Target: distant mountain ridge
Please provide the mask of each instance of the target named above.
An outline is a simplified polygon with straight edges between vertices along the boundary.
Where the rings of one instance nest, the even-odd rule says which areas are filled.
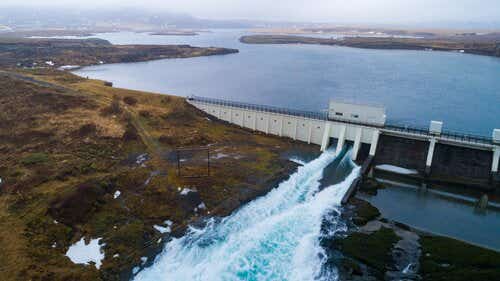
[[[146,9],[119,8],[117,9],[94,9],[76,10],[64,8],[39,8],[11,7],[11,8],[0,8],[0,26],[5,25],[17,29],[40,28],[87,28],[91,29],[103,27],[121,29],[125,28],[136,29],[161,28],[245,28],[254,27],[259,23],[250,21],[200,19],[184,13],[174,13],[166,11],[150,11]]]

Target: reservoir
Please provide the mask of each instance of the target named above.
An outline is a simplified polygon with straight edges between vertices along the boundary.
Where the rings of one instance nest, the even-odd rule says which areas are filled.
[[[315,111],[327,109],[329,99],[333,98],[345,101],[380,104],[387,108],[388,120],[392,123],[427,127],[430,120],[440,120],[444,122],[444,129],[490,136],[493,128],[500,128],[500,58],[447,52],[395,50],[375,50],[313,45],[255,45],[243,44],[238,41],[239,37],[249,33],[243,30],[216,30],[195,36],[156,36],[145,33],[124,32],[99,34],[95,37],[106,39],[115,44],[189,44],[195,46],[214,46],[240,49],[240,53],[231,55],[182,59],[171,59],[137,63],[115,64],[87,67],[75,72],[79,75],[111,81],[118,87],[173,94],[182,96],[195,95]]]

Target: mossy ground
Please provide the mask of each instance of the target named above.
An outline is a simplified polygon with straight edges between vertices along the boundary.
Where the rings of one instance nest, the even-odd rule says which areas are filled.
[[[303,146],[287,140],[262,135],[212,120],[178,97],[106,87],[102,81],[84,79],[71,74],[52,70],[30,70],[16,73],[16,77],[4,72],[0,77],[0,174],[2,181],[0,188],[0,275],[3,280],[115,280],[127,277],[132,267],[141,264],[140,258],[151,253],[150,246],[159,247],[158,239],[162,236],[151,226],[170,220],[174,222],[173,231],[178,233],[192,220],[204,215],[226,215],[243,203],[265,192],[270,184],[290,172],[296,166],[280,157],[284,150]],[[210,177],[194,178],[178,177],[172,153],[176,148],[209,145],[212,155]],[[94,266],[74,264],[64,255],[69,246],[83,237],[87,239],[103,237],[105,258],[99,272]],[[178,187],[195,187],[208,209],[196,212],[187,206],[179,195]],[[142,164],[136,163],[136,156],[146,153],[148,160]],[[190,172],[202,173],[205,165],[192,165]],[[118,189],[122,194],[116,199],[112,196]]]
[[[424,280],[435,281],[451,280],[458,281],[465,281],[476,280],[487,281],[500,280],[500,253],[495,251],[486,249],[446,237],[436,236],[421,236],[422,255],[420,259],[421,265],[421,274]]]
[[[370,234],[356,232],[351,234],[345,238],[338,241],[338,246],[341,252],[346,256],[361,262],[376,270],[379,276],[383,276],[387,267],[392,261],[390,253],[394,245],[399,239],[392,229],[383,227],[381,229]]]
[[[368,202],[364,200],[354,197],[349,200],[349,203],[355,205],[355,212],[353,217],[353,221],[357,226],[361,226],[365,225],[370,221],[375,219],[380,216],[380,214],[379,210]]]

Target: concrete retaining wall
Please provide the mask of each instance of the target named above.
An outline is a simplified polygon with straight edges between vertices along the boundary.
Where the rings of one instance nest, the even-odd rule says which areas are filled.
[[[196,107],[222,120],[250,129],[270,134],[286,137],[305,142],[314,144],[321,145],[325,132],[326,122],[331,123],[329,135],[332,138],[338,139],[342,128],[346,126],[345,133],[345,139],[353,141],[355,140],[358,128],[361,128],[361,143],[370,144],[375,128],[358,125],[350,125],[348,126],[344,123],[322,120],[312,119],[303,117],[251,110],[241,108],[196,102],[192,104]]]
[[[429,142],[425,141],[396,137],[397,136],[381,135],[379,139],[379,142],[374,161],[374,165],[388,164],[415,170],[423,173],[425,170],[426,159],[429,145]]]
[[[426,174],[426,162],[430,178],[438,180],[466,179],[483,180],[499,178],[498,173],[492,173],[493,153],[490,148],[472,148],[443,142],[437,137],[425,135],[414,135],[381,130],[377,127],[373,127],[329,120],[314,119],[305,117],[263,111],[199,101],[188,101],[197,108],[220,119],[249,129],[318,145],[323,149],[330,145],[339,143],[339,147],[348,142],[353,148],[353,154],[360,163],[370,155],[374,156],[373,165],[388,164],[419,171],[421,175]],[[435,144],[433,154],[429,147],[431,142]],[[500,152],[497,152],[496,156],[500,158]]]
[[[464,178],[483,179],[488,179],[491,173],[490,171],[492,163],[492,155],[491,151],[480,150],[457,146],[453,146],[437,143],[435,148],[433,162],[431,172],[431,176],[440,176]]]

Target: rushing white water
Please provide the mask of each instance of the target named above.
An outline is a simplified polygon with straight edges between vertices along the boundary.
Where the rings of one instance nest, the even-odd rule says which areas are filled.
[[[167,243],[163,252],[156,259],[153,265],[136,274],[135,280],[302,280],[336,280],[336,272],[326,272],[322,270],[326,257],[320,245],[322,218],[333,212],[339,212],[340,201],[351,183],[358,175],[359,167],[354,168],[348,177],[341,183],[319,190],[323,169],[335,159],[335,152],[327,151],[314,160],[298,168],[297,172],[266,195],[247,204],[231,215],[217,222],[213,218],[201,229],[190,227],[186,235]],[[335,232],[334,226],[329,232]],[[338,216],[330,218],[336,220]],[[333,220],[332,225],[337,225]]]

